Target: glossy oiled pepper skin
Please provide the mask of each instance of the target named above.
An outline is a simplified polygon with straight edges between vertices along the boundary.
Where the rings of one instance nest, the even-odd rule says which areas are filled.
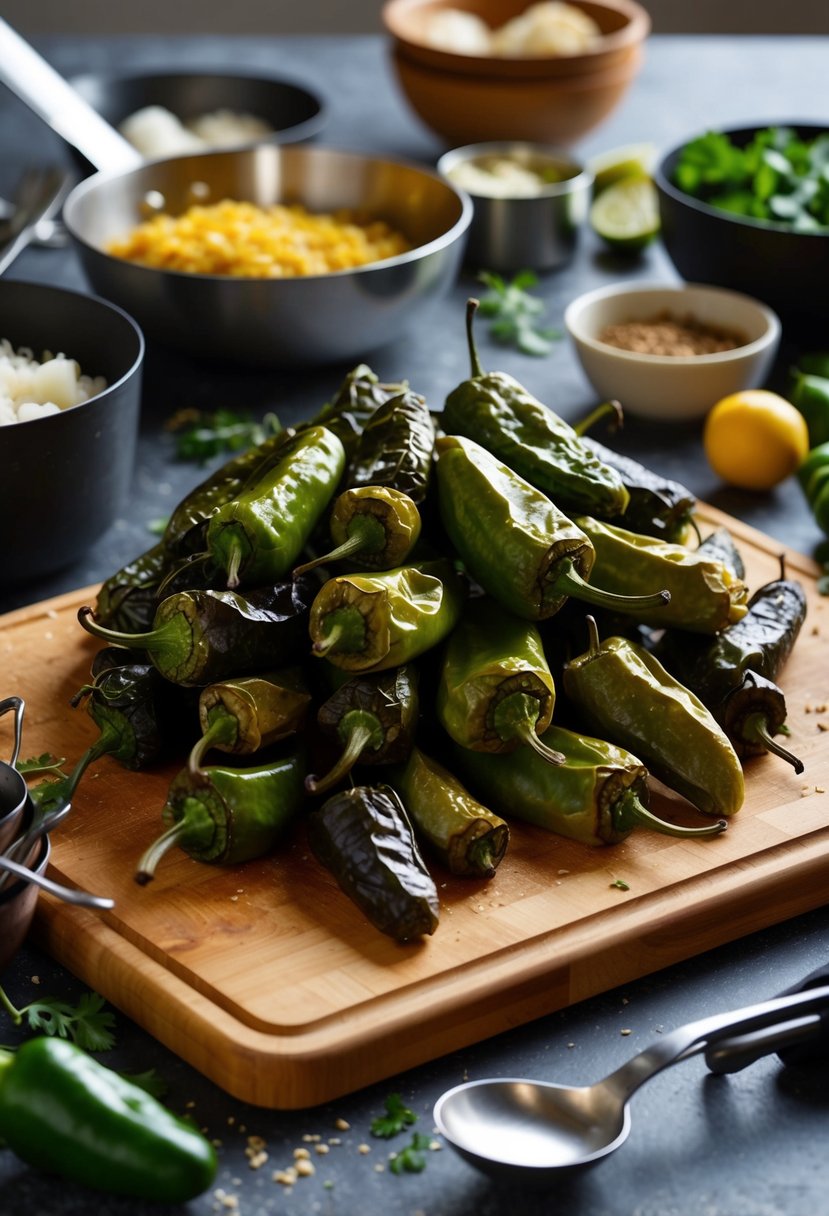
[[[470,299],[467,308],[467,332],[472,375],[448,395],[440,423],[447,434],[460,435],[474,440],[526,480],[549,495],[565,511],[594,511],[616,516],[625,510],[629,496],[618,473],[604,464],[570,425],[534,397],[512,376],[501,372],[485,373],[481,367],[473,339],[473,317],[479,302]]]
[[[0,1060],[0,1135],[21,1160],[34,1167],[99,1191],[168,1204],[181,1204],[203,1193],[213,1182],[217,1167],[216,1151],[195,1126],[177,1118],[150,1095],[95,1060],[73,1044],[58,1038],[36,1037],[24,1042],[13,1056],[5,1052]]]
[[[150,627],[158,602],[158,590],[170,567],[170,555],[164,542],[160,541],[105,580],[98,591],[95,608],[96,619],[104,626],[129,632],[143,631]]]
[[[617,525],[578,515],[575,522],[590,539],[596,553],[590,581],[597,587],[609,591],[634,593],[658,585],[670,591],[670,602],[653,611],[644,610],[637,615],[642,623],[660,627],[674,626],[692,632],[712,634],[745,616],[748,590],[742,580],[735,578],[724,562],[678,545],[634,533]]]
[[[443,640],[455,626],[461,614],[464,590],[449,561],[439,560],[374,574],[363,573],[339,576],[326,582],[315,598],[311,608],[309,629],[314,654],[324,656],[334,665],[348,671],[379,671],[403,665]]]
[[[813,448],[797,472],[798,480],[819,527],[829,536],[829,440]]]
[[[797,370],[794,375],[794,382],[788,399],[794,404],[803,416],[807,425],[810,449],[829,441],[829,376],[812,374]]]
[[[203,686],[225,678],[291,662],[305,643],[309,610],[315,585],[304,579],[252,591],[245,597],[233,591],[208,590],[179,593],[164,600],[156,611],[152,630],[145,633],[127,634],[105,629],[96,622],[90,608],[80,608],[79,621],[88,632],[116,644],[146,651],[154,665],[165,678],[186,686]]]
[[[405,765],[393,771],[391,779],[414,825],[415,833],[453,874],[463,877],[490,878],[505,854],[509,841],[509,826],[504,820],[475,799],[449,770],[414,746]]]
[[[279,458],[264,474],[250,481],[234,499],[218,509],[206,526],[206,547],[216,564],[226,573],[228,588],[239,585],[254,586],[277,581],[290,571],[317,522],[332,499],[345,466],[345,452],[338,437],[323,426],[302,428],[280,451]]]
[[[368,570],[387,570],[403,564],[416,544],[421,532],[421,518],[418,508],[409,496],[393,488],[385,486],[364,486],[345,490],[334,500],[329,520],[330,535],[335,548],[295,569],[294,576],[335,561],[349,560]]]
[[[336,434],[343,444],[348,460],[352,456],[367,423],[379,407],[391,398],[405,391],[407,386],[403,383],[382,383],[368,365],[363,363],[356,366],[344,379],[336,395],[313,419],[313,425],[321,424]]]
[[[595,624],[591,622],[589,650],[564,665],[563,675],[564,689],[590,729],[640,756],[652,774],[708,815],[731,816],[742,807],[745,792],[742,766],[729,740],[702,702],[673,676],[643,647],[626,638],[612,637],[599,642]]]
[[[435,429],[426,401],[421,395],[407,389],[378,408],[367,422],[346,471],[346,482],[349,487],[370,486],[387,486],[406,494],[416,505],[424,501],[429,485]]]
[[[212,684],[203,689],[199,697],[198,713],[202,734],[190,753],[189,764],[191,771],[198,769],[205,753],[212,747],[236,755],[251,754],[303,729],[307,720],[311,703],[311,694],[298,667],[286,670],[236,678]]]
[[[439,902],[436,888],[420,854],[411,825],[398,796],[388,787],[357,786],[333,795],[317,810],[307,816],[308,839],[315,856],[333,875],[342,889],[376,928],[402,944],[433,933],[439,921]]]
[[[589,512],[599,518],[610,518],[632,531],[680,543],[686,538],[696,505],[696,499],[692,492],[680,483],[658,475],[628,456],[614,452],[591,437],[584,437],[583,441],[590,451],[607,466],[618,473],[629,496],[623,515],[616,512],[612,514],[593,509]]]

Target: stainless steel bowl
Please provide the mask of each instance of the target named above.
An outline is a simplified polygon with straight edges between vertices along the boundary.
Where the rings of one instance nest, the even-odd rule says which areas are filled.
[[[564,265],[572,258],[589,209],[593,176],[572,156],[555,148],[535,143],[507,141],[471,144],[446,152],[437,163],[438,172],[450,182],[461,167],[494,158],[522,165],[547,165],[561,180],[546,182],[535,196],[497,196],[472,187],[465,188],[472,198],[474,210],[466,250],[466,260],[477,268],[511,273],[522,269],[552,270]]]

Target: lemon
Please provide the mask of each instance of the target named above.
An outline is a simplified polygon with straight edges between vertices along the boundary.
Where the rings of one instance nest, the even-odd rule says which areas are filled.
[[[650,143],[638,143],[625,145],[596,155],[587,162],[587,168],[593,175],[594,181],[593,194],[597,195],[609,186],[627,178],[651,177],[657,154],[656,146]]]
[[[761,389],[739,391],[721,399],[708,414],[704,425],[703,440],[705,454],[714,472],[731,485],[750,490],[770,490],[796,471],[809,452],[808,430],[804,418],[794,405],[774,392]]]
[[[605,188],[592,203],[589,215],[591,225],[596,233],[609,245],[615,248],[634,250],[642,249],[659,234],[660,222],[657,191],[653,183],[648,177],[628,177]]]

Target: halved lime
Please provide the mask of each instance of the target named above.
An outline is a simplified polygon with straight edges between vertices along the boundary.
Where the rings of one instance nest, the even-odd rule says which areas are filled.
[[[589,215],[591,225],[596,233],[611,247],[632,250],[642,249],[658,235],[660,228],[657,190],[649,178],[634,178],[630,177],[608,187],[596,198],[591,207]]]
[[[627,178],[651,177],[657,156],[657,149],[653,143],[644,143],[628,144],[596,155],[587,162],[587,168],[594,176],[594,195],[598,195],[609,186]]]

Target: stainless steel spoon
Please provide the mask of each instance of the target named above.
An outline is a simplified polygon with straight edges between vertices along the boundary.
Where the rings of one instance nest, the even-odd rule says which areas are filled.
[[[112,909],[115,905],[114,900],[106,897],[99,897],[80,890],[65,887],[11,860],[7,857],[0,855],[0,868],[12,874],[26,882],[31,883],[56,896],[65,902],[85,907],[100,909]]]
[[[471,1164],[489,1174],[525,1184],[544,1184],[566,1172],[594,1164],[621,1146],[629,1135],[631,1124],[628,1102],[646,1080],[670,1065],[701,1052],[720,1039],[757,1031],[773,1025],[790,1024],[793,1017],[814,1013],[829,1006],[829,986],[779,997],[750,1007],[702,1019],[672,1031],[604,1079],[589,1087],[568,1087],[546,1082],[512,1078],[472,1081],[458,1086],[441,1095],[434,1109],[435,1124],[450,1145]]]

